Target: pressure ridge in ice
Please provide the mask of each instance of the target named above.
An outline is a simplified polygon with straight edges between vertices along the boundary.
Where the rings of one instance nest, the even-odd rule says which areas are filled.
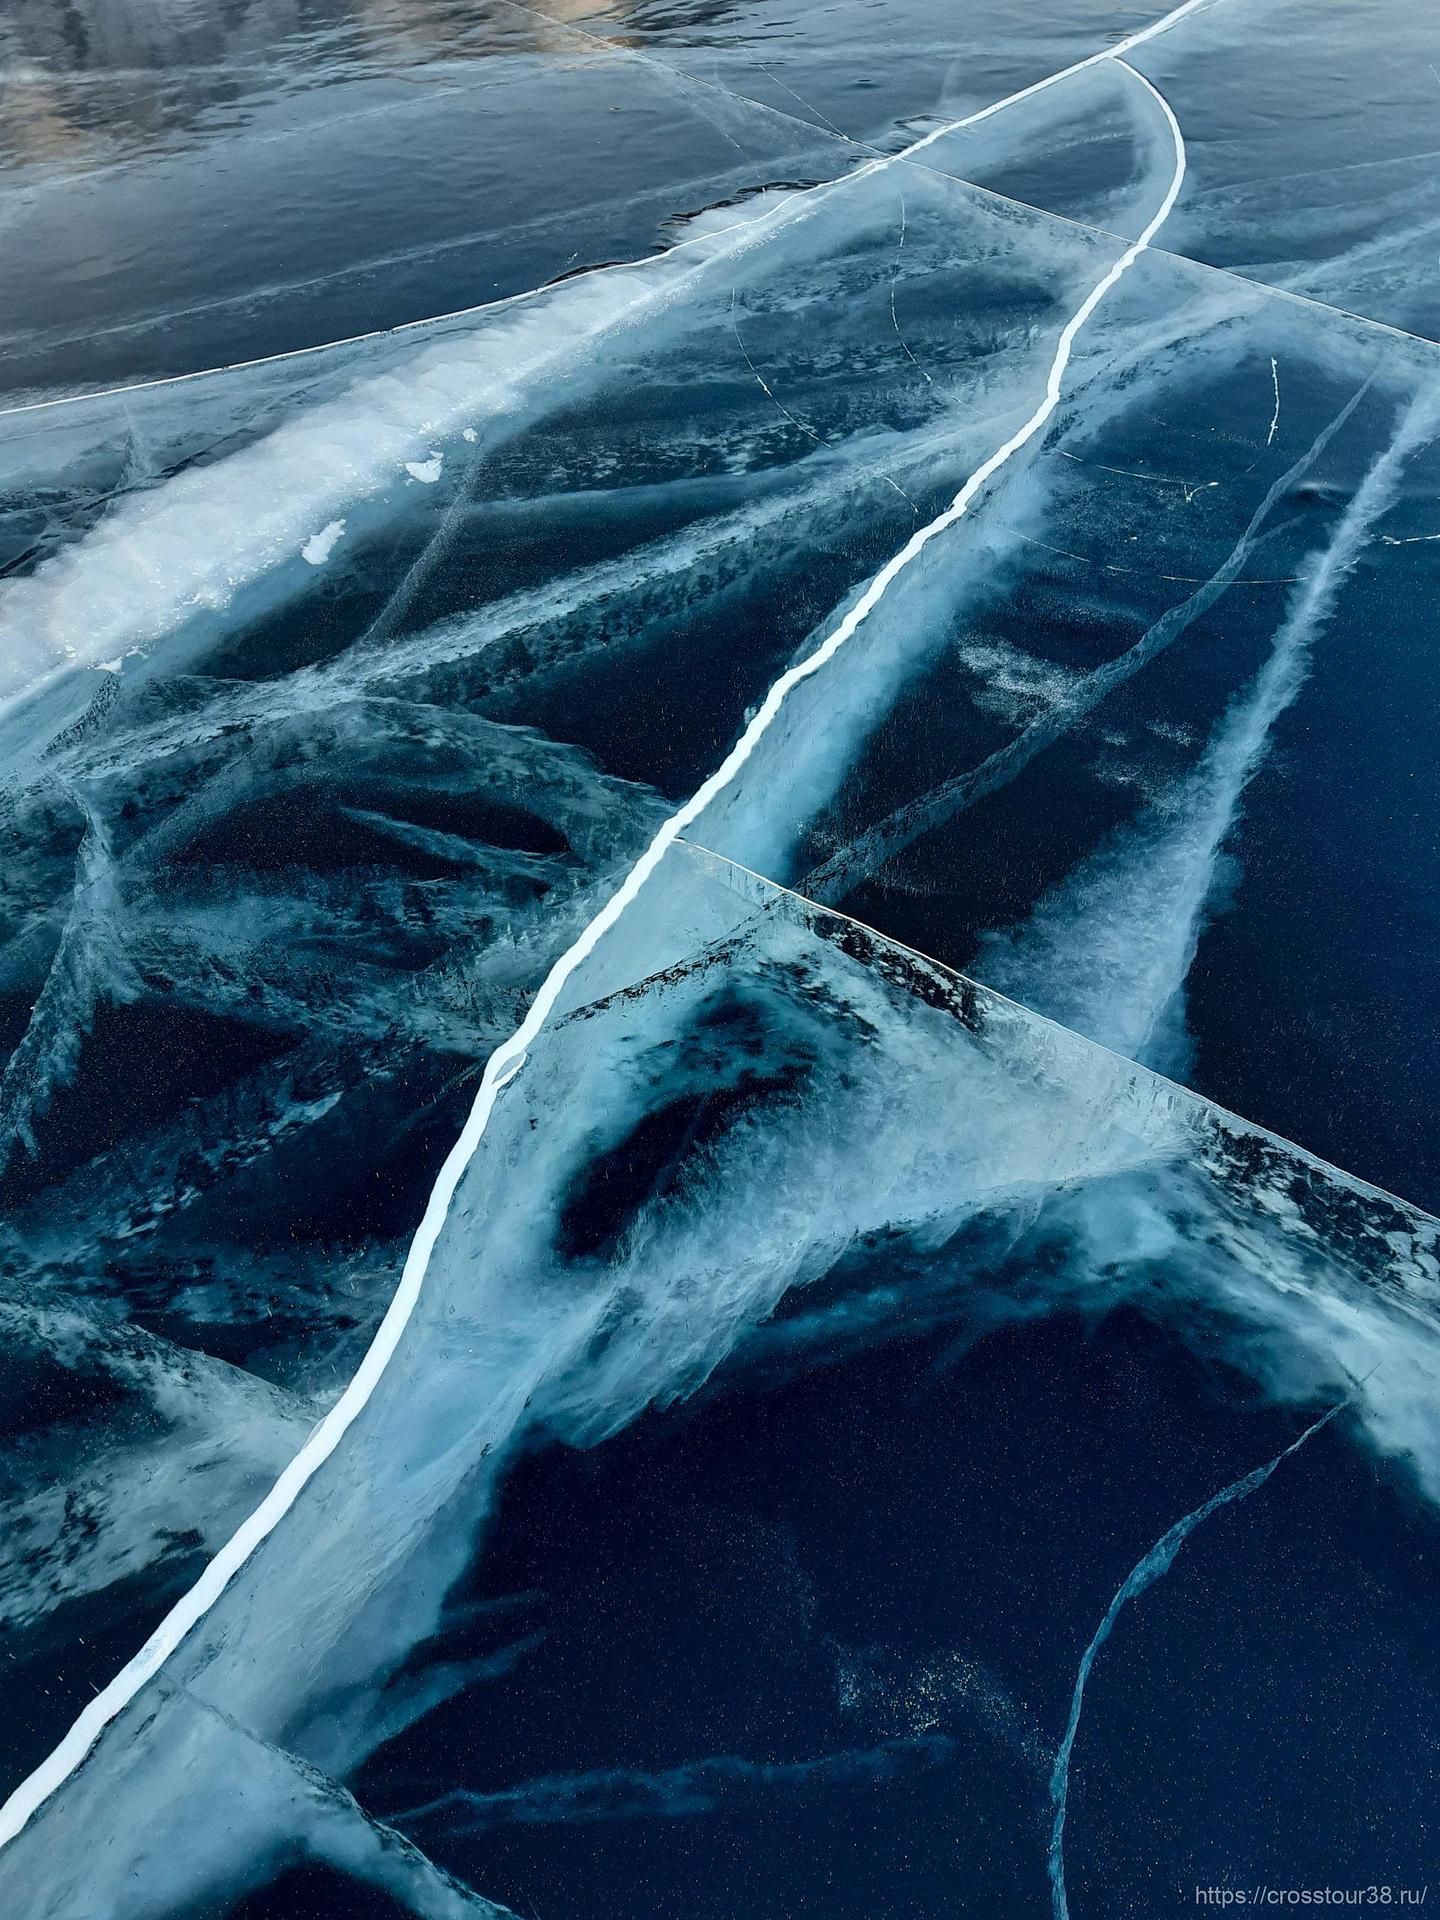
[[[1440,1483],[1440,1443],[1431,1406],[1438,1271],[1434,1224],[1085,1041],[699,849],[675,848],[650,892],[586,971],[496,1107],[490,1130],[462,1182],[410,1332],[361,1420],[306,1504],[306,1525],[277,1533],[170,1663],[160,1696],[122,1716],[71,1785],[0,1858],[6,1881],[37,1913],[77,1914],[97,1896],[96,1860],[62,1843],[66,1822],[103,1819],[115,1835],[103,1869],[115,1913],[151,1911],[159,1885],[171,1899],[255,1880],[280,1848],[326,1844],[294,1769],[343,1775],[408,1718],[401,1692],[375,1691],[439,1625],[442,1594],[467,1561],[506,1462],[539,1434],[591,1446],[653,1406],[687,1395],[747,1351],[836,1352],[973,1312],[980,1297],[1000,1319],[1063,1307],[1095,1315],[1132,1298],[1182,1330],[1203,1325],[1267,1394],[1302,1405],[1354,1395],[1348,1419],[1365,1445],[1405,1458],[1423,1485]],[[224,1838],[200,1816],[218,1767],[236,1784]],[[883,1243],[890,1266],[882,1285],[866,1254]],[[915,1277],[897,1292],[895,1262]]]

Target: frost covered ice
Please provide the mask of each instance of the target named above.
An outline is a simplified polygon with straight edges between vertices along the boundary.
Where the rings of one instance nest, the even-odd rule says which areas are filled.
[[[1184,1781],[1234,1734],[1192,1656],[1232,1615],[1213,1570],[1245,1526],[1245,1578],[1306,1654],[1329,1747],[1284,1817],[1317,1837],[1373,1750],[1330,1618],[1355,1610],[1385,1749],[1376,1817],[1403,1852],[1421,1749],[1396,1679],[1440,1705],[1416,1570],[1435,1552],[1437,1284],[1432,1133],[1415,1120],[1433,1044],[1432,615],[1437,352],[1414,305],[1380,299],[1404,262],[1321,222],[1310,123],[1256,113],[1253,53],[1287,16],[1218,1],[1110,23],[1057,7],[1041,46],[986,7],[937,88],[899,43],[939,28],[916,0],[892,46],[868,9],[783,26],[758,5],[729,26],[646,17],[559,26],[518,7],[468,26],[433,74],[345,57],[327,83],[388,128],[417,123],[399,97],[515,76],[579,138],[601,106],[643,116],[606,218],[619,265],[539,197],[494,239],[514,295],[430,322],[437,267],[393,282],[423,325],[188,378],[207,340],[275,345],[228,295],[116,330],[188,377],[12,411],[0,460],[4,752],[4,1308],[17,1361],[7,1481],[4,1902],[37,1915],[345,1912],[358,1886],[418,1913],[680,1911],[708,1884],[725,1912],[874,1911],[897,1874],[915,1911],[953,1911],[954,1825],[984,1910],[1143,1910],[1210,1845]],[[289,68],[237,150],[263,173],[292,138],[346,175],[351,125]],[[134,130],[98,180],[36,153],[24,194],[171,193],[175,160]],[[1295,1701],[1257,1705],[1237,1786],[1261,1829],[1283,1811],[1268,1771]],[[1294,177],[1260,268],[1245,250],[1236,179]],[[1046,1881],[1051,1785],[1064,1743],[1066,1877]],[[1313,1618],[1267,1600],[1286,1554],[1304,1557]],[[71,347],[36,323],[31,379],[64,385]],[[1326,1571],[1325,1488],[1364,1542]],[[1148,1728],[1149,1781],[1126,1776],[1124,1718]],[[205,116],[168,132],[199,181]],[[632,1621],[648,1622],[659,1685],[639,1686]],[[1161,1685],[1162,1656],[1196,1682],[1185,1712]],[[1242,1691],[1275,1663],[1232,1644]],[[1408,20],[1365,69],[1414,53]],[[842,1857],[857,1805],[874,1857]],[[709,1631],[712,1573],[735,1649]],[[649,1866],[610,1837],[643,1822]]]
[[[335,1798],[317,1800],[310,1770],[342,1778],[461,1688],[484,1690],[506,1663],[415,1660],[445,1629],[444,1597],[482,1545],[501,1474],[541,1438],[591,1448],[653,1407],[695,1393],[727,1363],[795,1367],[981,1314],[993,1325],[1066,1309],[1101,1314],[1132,1298],[1192,1339],[1197,1325],[1281,1405],[1349,1396],[1356,1444],[1407,1457],[1426,1484],[1440,1475],[1433,1401],[1435,1237],[1431,1222],[1330,1173],[1126,1062],[696,849],[673,848],[663,872],[572,988],[508,1088],[458,1189],[405,1342],[307,1504],[305,1527],[275,1534],[167,1663],[160,1692],[124,1712],[91,1759],[3,1855],[8,1882],[37,1912],[78,1913],[102,1891],[113,1912],[144,1912],[251,1884],[299,1848],[332,1859]],[[107,1822],[106,1866],[76,1851],[73,1876],[55,1873],[67,1819]],[[218,1768],[229,1784],[224,1828],[204,1818]],[[477,1273],[473,1236],[484,1221],[485,1259]]]

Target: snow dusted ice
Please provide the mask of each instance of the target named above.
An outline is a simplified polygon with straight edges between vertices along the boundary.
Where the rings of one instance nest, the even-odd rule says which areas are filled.
[[[1347,1781],[1366,1772],[1394,1871],[1412,1870],[1425,1703],[1440,1693],[1421,1574],[1437,1542],[1437,1188],[1423,1077],[1433,1051],[1433,577],[1437,347],[1402,232],[1368,231],[1327,155],[1341,126],[1423,229],[1420,127],[1358,121],[1317,39],[1304,113],[1254,96],[1254,50],[1293,40],[1304,6],[1194,0],[1167,15],[1053,18],[1027,38],[997,9],[891,26],[842,8],[824,35],[771,19],[472,17],[426,61],[387,37],[287,46],[250,134],[211,120],[206,61],[141,8],[123,74],[189,71],[163,138],[143,129],[116,56],[54,69],[53,111],[106,88],[109,116],[62,159],[28,148],[5,186],[15,220],[126,184],[199,219],[213,155],[265,172],[295,142],[361,193],[362,160],[337,99],[398,128],[416,87],[438,103],[412,159],[435,167],[506,70],[561,147],[600,111],[627,116],[607,256],[575,176],[493,204],[494,298],[464,297],[456,238],[419,225],[403,270],[379,244],[403,180],[293,299],[312,208],[286,204],[263,296],[192,288],[165,322],[116,271],[113,369],[31,311],[3,448],[5,827],[5,1305],[17,1366],[1,1587],[13,1667],[0,1890],[35,1915],[551,1911],[796,1910],[870,1911],[897,1875],[912,1911],[953,1911],[957,1848],[977,1911],[1116,1911],[1257,1868],[1323,1876]],[[1257,1702],[1234,1781],[1195,1788],[1198,1758],[1239,1738],[1212,1683],[1176,1704],[1138,1634],[1176,1664],[1229,1644],[1231,1691]],[[1397,5],[1345,85],[1394,93],[1420,31]],[[1296,1711],[1324,1729],[1308,1786],[1275,1784]],[[1225,1551],[1257,1599],[1236,1642],[1205,1554]],[[344,303],[381,270],[415,305],[368,329]],[[638,1692],[631,1623],[644,1618],[660,1684]]]

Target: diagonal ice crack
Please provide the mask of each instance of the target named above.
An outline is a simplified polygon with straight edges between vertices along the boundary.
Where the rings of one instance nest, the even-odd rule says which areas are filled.
[[[847,136],[850,144],[877,157],[854,172],[789,192],[758,220],[743,219],[697,238],[686,238],[637,259],[606,264],[564,276],[565,285],[613,276],[665,261],[732,233],[741,237],[760,228],[792,204],[846,185],[894,163],[914,164],[957,187],[1103,239],[1123,239],[1113,231],[1002,192],[914,158],[920,147],[962,129],[1052,83],[1048,80],[966,118],[945,124],[912,145],[889,154]],[[552,292],[558,281],[551,282],[469,306],[306,346],[187,372],[0,407],[0,419],[162,389],[391,339],[407,333],[420,334],[458,322],[502,313]],[[1296,286],[1272,283],[1176,250],[1152,245],[1149,250],[1161,258],[1238,285],[1259,296],[1282,300],[1428,350],[1440,348],[1440,340],[1300,291]],[[1080,69],[1073,66],[1054,78],[1064,78]],[[1100,58],[1119,57],[1120,47]],[[789,118],[772,106],[765,110]],[[750,105],[748,96],[732,95]]]
[[[1264,1485],[1279,1466],[1350,1403],[1344,1402],[1330,1408],[1275,1457],[1226,1487],[1174,1524],[1128,1575],[1117,1592],[1080,1661],[1068,1721],[1051,1777],[1053,1820],[1048,1862],[1054,1920],[1068,1920],[1069,1912],[1065,1885],[1063,1843],[1067,1807],[1070,1761],[1082,1711],[1085,1688],[1098,1653],[1110,1635],[1124,1606],[1158,1581],[1169,1570],[1188,1535],[1222,1507],[1244,1499]]]
[[[900,213],[901,219],[895,261],[890,284],[889,305],[893,328],[903,351],[928,384],[933,387],[934,383],[931,375],[916,357],[905,338],[900,326],[896,305],[898,284],[900,277],[902,256],[907,233],[907,214],[903,187],[899,193]]]
[[[850,145],[875,156],[854,171],[786,194],[758,220],[742,218],[723,229],[707,231],[702,237],[682,239],[639,260],[607,264],[568,277],[566,284],[609,277],[698,249],[703,252],[710,242],[732,233],[741,237],[775,221],[795,204],[872,176],[899,162],[906,162],[945,136],[984,122],[998,113],[1031,98],[1078,73],[1114,58],[1123,64],[1123,55],[1165,32],[1197,9],[1218,4],[1218,0],[1185,0],[1150,25],[1108,47],[959,119],[946,122],[894,153],[886,153],[844,136]],[[70,406],[89,401],[180,385],[220,374],[303,359],[338,349],[428,330],[469,318],[501,313],[533,301],[552,290],[553,282],[453,311],[308,346],[185,373],[0,408],[0,418]],[[987,191],[945,172],[945,180],[981,193]],[[1397,331],[1381,322],[1368,322],[1365,316],[1353,315],[1359,322]],[[817,130],[811,122],[795,121],[813,134]],[[1285,291],[1246,281],[1269,293]],[[1206,267],[1207,272],[1226,273],[1225,269]],[[1327,303],[1312,300],[1305,303],[1322,307]],[[776,108],[765,110],[790,119]],[[1030,212],[1047,213],[1044,208],[1029,208]],[[728,94],[730,90],[721,86],[717,90]],[[549,18],[531,9],[538,18]],[[673,79],[676,70],[666,67]],[[1104,238],[1120,237],[1105,232]]]
[[[490,1901],[435,1864],[413,1839],[370,1814],[349,1789],[303,1758],[270,1741],[263,1740],[225,1710],[188,1687],[166,1683],[167,1691],[235,1737],[253,1768],[278,1774],[296,1793],[297,1812],[302,1816],[301,1842],[307,1855],[327,1862],[355,1881],[375,1886],[406,1907],[419,1920],[516,1920],[510,1910]]]
[[[78,793],[72,797],[86,819],[86,830],[76,855],[72,903],[53,959],[25,1029],[0,1077],[0,1173],[8,1167],[18,1149],[37,1152],[35,1129],[59,1087],[69,1083],[77,1068],[81,1045],[103,1001],[133,999],[139,991],[135,968],[126,950],[126,922],[109,840],[102,823]]]
[[[1173,211],[1186,174],[1184,135],[1168,103],[1152,84],[1121,56],[1212,0],[1187,0],[1160,21],[1011,98],[1028,98],[1070,74],[1113,58],[1156,100],[1170,130],[1174,156],[1172,177],[1153,217],[1091,289],[1059,334],[1042,398],[1026,420],[976,468],[946,509],[916,532],[877,574],[826,639],[777,679],[724,760],[688,801],[665,821],[616,891],[550,969],[519,1028],[489,1056],[472,1110],[435,1183],[392,1300],[356,1373],[267,1495],[115,1677],[84,1709],[56,1748],[18,1785],[0,1809],[0,1846],[8,1844],[83,1762],[103,1732],[165,1664],[281,1521],[369,1403],[417,1307],[431,1258],[463,1175],[477,1151],[503,1087],[524,1070],[524,1058],[554,1011],[567,983],[631,906],[671,846],[734,781],[797,687],[821,671],[836,656],[927,546],[965,517],[993,476],[1044,429],[1060,406],[1066,373],[1077,338],[1100,304],[1142,255]],[[1007,100],[970,117],[973,123],[1003,109]]]
[[[647,1819],[682,1819],[723,1811],[743,1794],[768,1795],[784,1803],[821,1787],[887,1784],[908,1774],[946,1765],[957,1748],[955,1737],[930,1730],[884,1739],[872,1747],[843,1749],[805,1759],[773,1762],[720,1753],[655,1771],[637,1767],[614,1767],[564,1775],[548,1775],[486,1793],[460,1788],[394,1816],[407,1828],[423,1825],[450,1838],[473,1839],[510,1826],[586,1825]]]
[[[987,937],[982,971],[1020,999],[1129,1058],[1172,1072],[1186,1063],[1185,987],[1214,899],[1224,848],[1237,829],[1247,791],[1269,755],[1277,723],[1299,696],[1308,678],[1311,655],[1376,520],[1394,503],[1408,459],[1440,430],[1440,391],[1432,383],[1401,414],[1388,445],[1376,457],[1291,600],[1264,666],[1226,713],[1198,765],[1140,815],[1114,832],[1041,902],[1026,925]]]
[[[750,371],[765,394],[785,420],[820,446],[829,444],[827,438],[795,415],[784,405],[759,369],[744,342],[739,330],[737,307],[737,289],[732,285],[729,312],[731,327],[737,345]],[[881,472],[877,477],[903,498],[918,518],[919,509],[909,495],[894,478]]]
[[[1293,465],[1278,477],[1263,497],[1224,563],[1183,602],[1167,610],[1129,649],[1082,677],[1053,709],[1039,717],[978,764],[950,778],[886,816],[813,870],[805,882],[807,891],[823,902],[841,898],[879,867],[949,819],[1009,784],[1042,752],[1083,723],[1097,706],[1178,640],[1235,583],[1271,512],[1311,467],[1352,414],[1369,387],[1363,384]]]
[[[1051,1014],[1030,1005],[988,981],[950,965],[797,886],[791,886],[687,835],[676,843],[744,882],[757,883],[766,896],[745,925],[758,921],[776,903],[789,900],[804,912],[843,922],[871,941],[904,954],[937,977],[955,981],[962,989],[978,989],[994,1001],[1015,1007],[1030,1019],[1072,1034],[1080,1032]],[[1352,1176],[1316,1155],[1306,1146],[1222,1107],[1217,1101],[1196,1093],[1155,1067],[1145,1068],[1152,1081],[1171,1081],[1185,1096],[1257,1137],[1263,1137],[1292,1158],[1348,1183]],[[1366,1179],[1363,1188],[1406,1212],[1416,1211],[1412,1202]],[[734,941],[736,929],[730,928],[699,953],[702,957],[725,952]],[[1106,1042],[1082,1033],[1080,1037],[1104,1053],[1127,1059]]]

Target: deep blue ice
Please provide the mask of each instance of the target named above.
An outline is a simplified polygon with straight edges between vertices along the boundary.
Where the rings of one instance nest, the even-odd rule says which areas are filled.
[[[340,1920],[340,1916],[1160,1915],[1207,1886],[1423,1886],[1430,1868],[1440,1667],[1433,1617],[1440,1492],[1440,1170],[1435,1149],[1440,323],[1434,277],[1440,30],[1412,0],[1211,0],[1114,59],[1159,9],[994,3],[521,5],[508,0],[258,0],[232,7],[15,0],[0,28],[0,300],[0,1297],[10,1362],[0,1392],[0,1911],[38,1920]],[[236,1549],[244,1525],[300,1461],[270,1532]],[[626,875],[678,815],[642,887]]]

